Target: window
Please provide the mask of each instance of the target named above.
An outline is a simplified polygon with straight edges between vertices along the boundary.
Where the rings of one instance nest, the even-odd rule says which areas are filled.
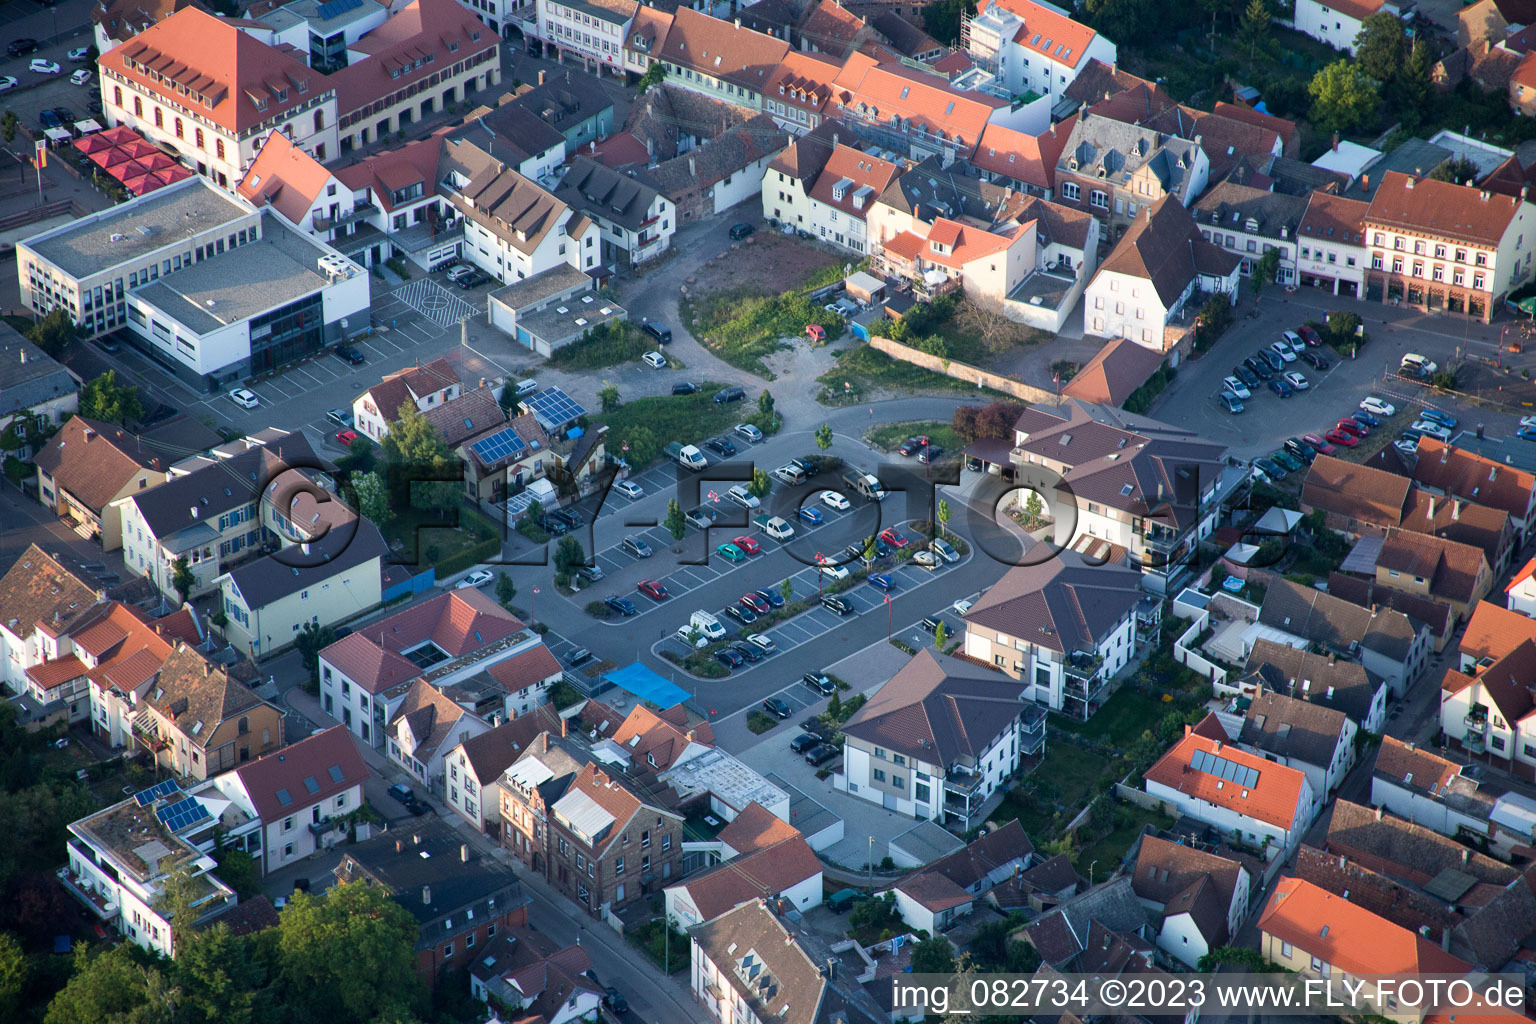
[[[1293,954],[1293,948],[1289,942],[1281,942],[1281,952],[1283,957],[1290,958]]]
[[[454,954],[454,946],[451,942],[444,946],[443,955],[444,959],[451,959]]]
[[[614,871],[616,876],[620,876],[624,873],[625,863],[623,856],[618,856],[615,861]]]
[[[886,750],[877,746],[874,749],[874,755],[876,758],[883,759],[886,757]]]
[[[907,763],[904,755],[899,754],[895,754],[892,759],[894,764],[899,766],[903,766]]]
[[[672,845],[672,837],[669,833],[662,836],[662,842],[661,847],[663,851],[670,850]]]
[[[886,782],[886,772],[882,769],[875,769],[873,772],[873,777],[876,782]]]
[[[288,833],[293,830],[294,820],[292,816],[285,818],[282,825],[282,833]]]
[[[1093,190],[1090,195],[1090,205],[1102,209],[1108,209],[1108,197],[1106,193],[1100,190]]]
[[[1067,182],[1062,184],[1062,195],[1064,199],[1075,201],[1080,200],[1080,187],[1075,183],[1071,182]]]

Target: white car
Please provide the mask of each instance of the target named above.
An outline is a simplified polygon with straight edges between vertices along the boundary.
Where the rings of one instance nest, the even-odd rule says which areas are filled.
[[[89,59],[90,51],[90,47],[80,47],[69,50],[67,56],[71,62],[83,62]]]
[[[1400,439],[1393,442],[1394,447],[1401,453],[1407,456],[1416,456],[1417,452],[1417,442],[1405,439]]]
[[[0,76],[0,92],[8,91],[16,88],[19,83],[18,79],[13,76]]]
[[[1389,417],[1395,415],[1397,409],[1393,404],[1375,396],[1368,396],[1358,404],[1360,409],[1377,416]]]
[[[30,61],[29,70],[35,73],[50,75],[57,75],[61,73],[62,69],[58,63],[42,58],[35,58]]]
[[[1441,424],[1422,419],[1415,421],[1410,428],[1424,435],[1431,436],[1443,441],[1449,441],[1451,436],[1450,431]]]
[[[474,267],[467,264],[460,263],[449,269],[446,276],[448,281],[456,283],[474,273]]]
[[[1234,376],[1229,376],[1223,379],[1223,385],[1226,390],[1240,399],[1247,399],[1251,397],[1251,393],[1247,387],[1240,379]]]
[[[1301,372],[1295,371],[1289,371],[1284,376],[1285,381],[1289,384],[1297,391],[1309,389],[1309,383],[1306,377]]]
[[[1287,343],[1280,341],[1270,344],[1269,349],[1279,357],[1283,363],[1291,363],[1296,361],[1296,354]]]
[[[834,580],[840,580],[847,579],[850,575],[850,571],[846,566],[827,563],[820,565],[820,570],[823,575]]]
[[[973,601],[966,599],[958,599],[950,606],[955,613],[963,616],[969,611],[973,604]]]
[[[632,500],[637,500],[645,496],[645,491],[637,484],[631,481],[622,481],[614,485],[614,490],[620,494]]]
[[[494,579],[494,575],[490,570],[480,569],[470,573],[455,585],[455,589],[462,589],[477,588],[489,583]]]
[[[762,634],[754,633],[747,636],[746,640],[766,652],[770,652],[776,649],[775,642],[769,637]]]
[[[841,511],[846,511],[850,509],[851,505],[847,498],[840,493],[832,490],[826,490],[821,493],[820,500],[823,504],[833,509]]]
[[[1410,353],[1403,356],[1400,364],[1403,369],[1414,371],[1427,376],[1435,373],[1438,369],[1438,364],[1421,355],[1414,353]]]
[[[79,69],[70,76],[70,83],[77,86],[83,86],[88,85],[95,80],[95,75],[87,69]]]
[[[659,352],[655,351],[650,351],[643,354],[642,359],[648,365],[654,368],[660,369],[667,367],[667,361],[665,356]]]
[[[1306,350],[1305,341],[1294,331],[1287,330],[1283,332],[1282,336],[1284,341],[1289,344],[1293,351],[1298,354]]]
[[[259,407],[259,399],[257,395],[248,389],[238,386],[229,392],[230,398],[237,404],[246,409],[253,409]]]

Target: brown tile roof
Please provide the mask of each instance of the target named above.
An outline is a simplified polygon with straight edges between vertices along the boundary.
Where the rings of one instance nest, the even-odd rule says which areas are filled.
[[[1342,245],[1362,245],[1364,236],[1364,218],[1370,206],[1367,202],[1335,195],[1321,191],[1314,191],[1310,195],[1306,212],[1299,227],[1299,236],[1309,237],[1325,242],[1336,242]]]
[[[65,657],[46,661],[30,667],[25,670],[26,677],[43,690],[51,689],[71,680],[87,675],[86,665],[76,656],[71,654]]]
[[[1018,819],[1010,819],[1002,826],[992,829],[960,849],[928,865],[923,871],[942,874],[961,887],[968,890],[986,880],[990,874],[1017,859],[1027,860],[1034,854],[1034,848]]]
[[[904,894],[929,911],[936,913],[973,902],[974,896],[942,873],[919,872],[900,881],[894,888]]]
[[[613,741],[626,750],[633,764],[642,772],[647,770],[662,771],[670,768],[693,740],[692,734],[672,722],[666,721],[642,705],[636,704],[613,734]]]
[[[1091,104],[1115,94],[1140,85],[1151,87],[1163,105],[1172,105],[1175,100],[1154,83],[1138,77],[1113,65],[1104,63],[1095,58],[1086,62],[1079,70],[1075,79],[1065,87],[1063,95],[1080,103]]]
[[[1536,619],[1485,601],[1480,601],[1474,608],[1460,642],[1460,653],[1478,662],[1486,658],[1500,659],[1524,642],[1536,639]]]
[[[1472,970],[1470,964],[1441,950],[1438,944],[1412,930],[1394,924],[1326,890],[1298,878],[1286,877],[1280,880],[1258,922],[1258,929],[1319,958],[1336,969],[1353,973],[1462,973]]]
[[[419,674],[421,669],[395,651],[381,646],[362,634],[354,632],[324,649],[320,654],[342,674],[347,676],[370,693],[380,693]]]
[[[104,29],[109,40],[120,41],[128,39],[180,9],[189,6],[208,10],[200,0],[97,0],[91,11],[91,20]]]
[[[267,896],[260,894],[254,897],[242,900],[236,905],[207,923],[207,927],[222,925],[228,927],[232,935],[237,936],[249,935],[270,928],[278,927],[280,920],[279,913]]]
[[[1166,902],[1164,908],[1165,919],[1187,913],[1212,949],[1224,944],[1228,936],[1228,912],[1231,901],[1231,892],[1223,892],[1218,882],[1209,875],[1203,875]]]
[[[1302,486],[1301,504],[1340,515],[1350,520],[1381,526],[1399,526],[1412,482],[1409,478],[1321,454],[1314,460]]]
[[[1095,650],[1140,602],[1139,573],[1113,566],[1088,567],[1075,555],[1064,554],[1036,564],[1012,567],[965,614],[966,627],[985,627],[1061,653]]]
[[[1404,785],[1435,795],[1445,790],[1460,773],[1460,766],[1427,750],[1417,747],[1388,735],[1383,735],[1373,771],[1398,785]]]
[[[739,854],[745,854],[774,845],[792,837],[799,836],[799,831],[773,814],[754,800],[750,803],[716,835],[716,839]]]
[[[1393,610],[1372,610],[1280,577],[1272,581],[1261,609],[1259,621],[1297,636],[1333,647],[1346,648],[1353,642],[1393,660],[1405,664],[1418,633],[1406,615]]]
[[[378,693],[420,671],[406,669],[411,664],[398,653],[429,640],[451,658],[461,657],[516,634],[526,628],[524,624],[477,589],[449,591],[382,620],[372,622],[320,652],[329,664],[371,693]]]
[[[930,763],[949,765],[964,757],[973,757],[985,751],[995,737],[1019,715],[1023,683],[924,648],[890,679],[844,724],[845,734]]]
[[[1434,536],[1393,529],[1386,537],[1377,558],[1378,567],[1427,579],[1432,596],[1465,603],[1476,599],[1490,572],[1486,557],[1481,549]]]
[[[1413,478],[1422,486],[1505,511],[1515,520],[1523,521],[1528,513],[1536,486],[1536,475],[1483,457],[1426,436],[1420,440],[1417,459],[1411,471]]]
[[[1334,763],[1334,756],[1343,741],[1349,719],[1342,711],[1266,690],[1255,695],[1244,719],[1239,741],[1268,755],[1300,761],[1327,769]]]
[[[589,762],[581,767],[566,792],[566,798],[575,792],[585,795],[613,817],[614,825],[602,839],[593,844],[594,853],[599,856],[624,832],[627,825],[646,803],[619,778],[603,767]]]
[[[387,212],[394,210],[394,190],[418,183],[422,185],[424,194],[431,196],[439,179],[439,164],[444,152],[444,140],[441,133],[434,133],[425,138],[408,142],[396,148],[375,153],[338,169],[334,172],[339,181],[356,191],[368,189],[374,202]]]
[[[652,55],[659,54],[673,21],[673,15],[669,12],[652,7],[642,3],[637,8],[624,46],[641,54]]]
[[[799,34],[804,44],[837,57],[845,57],[855,46],[869,35],[864,19],[849,11],[835,0],[816,0],[807,9],[799,24]]]
[[[1000,124],[987,124],[971,161],[975,167],[1047,190],[1054,189],[1056,166],[1066,145],[1076,118],[1075,114],[1045,132],[1034,135]]]
[[[499,46],[499,37],[456,0],[414,0],[393,11],[386,21],[349,45],[348,50],[367,55],[325,77],[336,91],[338,112],[342,117],[378,101],[387,102],[396,91],[413,87],[422,88],[437,80],[443,69],[461,62],[473,62],[478,56]],[[422,58],[435,58],[417,65]]]
[[[182,733],[193,746],[204,746],[224,722],[242,715],[266,703],[242,683],[230,677],[225,669],[210,662],[192,647],[180,643],[167,657],[157,679],[143,700]]]
[[[1401,525],[1405,530],[1432,535],[1482,549],[1491,565],[1500,564],[1513,532],[1508,512],[1473,502],[1448,498],[1415,488],[1409,495],[1410,504],[1405,510]]]
[[[474,176],[462,189],[454,191],[449,200],[465,215],[523,254],[532,254],[555,226],[576,220],[566,203],[514,169],[491,163]],[[473,148],[470,143],[449,142],[448,155],[453,156],[466,147]],[[567,227],[568,233],[575,234],[574,229]]]
[[[1416,624],[1423,624],[1434,637],[1447,637],[1456,621],[1457,611],[1445,601],[1380,585],[1375,580],[1349,575],[1336,571],[1329,574],[1328,591],[1331,595],[1364,607],[1380,606],[1400,612]]]
[[[397,727],[403,723],[414,743],[412,755],[424,764],[455,735],[455,728],[465,716],[475,717],[426,680],[418,678],[412,683],[398,706],[389,719],[388,728],[391,735],[398,735]]]
[[[1504,886],[1519,877],[1519,872],[1503,862],[1470,850],[1459,843],[1424,826],[1409,822],[1385,812],[1340,798],[1335,800],[1327,832],[1326,847],[1330,853],[1345,855],[1372,870],[1423,885],[1448,868],[1464,872],[1483,882]]]
[[[457,398],[430,408],[422,414],[445,444],[451,449],[473,436],[507,424],[507,416],[489,387],[466,391]]]
[[[262,821],[270,823],[304,810],[366,781],[370,772],[350,733],[344,726],[336,725],[282,749],[241,765],[235,771]]]
[[[487,674],[510,695],[527,688],[542,683],[552,677],[560,674],[562,670],[558,662],[546,646],[540,644],[509,658],[499,661],[487,669]]]
[[[1297,128],[1296,122],[1270,114],[1239,104],[1221,101],[1216,103],[1213,109],[1214,114],[1227,118],[1241,121],[1276,132],[1281,138],[1286,150],[1291,149],[1292,140],[1296,138]]]
[[[1461,917],[1416,889],[1402,884],[1337,854],[1330,854],[1304,843],[1298,850],[1294,875],[1330,892],[1337,894],[1395,924],[1417,931],[1423,927],[1431,928],[1431,937],[1438,939],[1443,929],[1453,927]]]
[[[1133,889],[1138,897],[1156,903],[1166,904],[1203,877],[1212,877],[1225,897],[1223,914],[1232,901],[1243,867],[1235,861],[1146,833],[1142,838],[1131,875]]]
[[[763,899],[745,903],[689,931],[700,954],[712,961],[755,1019],[783,1024],[815,1024],[822,1019],[818,1013],[827,996],[828,982],[820,973],[820,964],[814,962],[785,926],[774,916]],[[760,964],[764,985],[750,984],[745,980],[752,972],[739,969],[749,955],[748,969]]]
[[[1099,268],[1100,272],[1115,272],[1147,280],[1152,284],[1164,304],[1171,306],[1200,271],[1203,262],[1208,262],[1216,273],[1228,274],[1241,263],[1239,257],[1218,248],[1201,236],[1189,211],[1184,208],[1176,195],[1168,194],[1148,208],[1125,233]]]
[[[50,635],[57,636],[67,631],[71,624],[93,609],[102,598],[101,594],[69,570],[57,559],[32,543],[0,578],[0,623],[20,638],[29,638],[35,628],[41,628]]]
[[[1178,742],[1145,773],[1144,778],[1217,807],[1287,830],[1297,823],[1306,777],[1300,770],[1286,767],[1212,739],[1198,731],[1191,731]],[[1191,761],[1197,751],[1220,757],[1257,772],[1257,780],[1251,787],[1244,787],[1229,783],[1218,787],[1221,777],[1193,767]],[[1201,724],[1208,725],[1215,718],[1213,713]]]
[[[541,733],[548,731],[558,733],[560,726],[559,716],[551,704],[537,706],[530,714],[504,722],[492,729],[463,741],[460,746],[477,781],[483,786],[493,782],[531,746]]]
[[[270,46],[230,22],[212,15],[199,7],[188,5],[100,56],[99,65],[153,95],[177,98],[179,85],[209,120],[242,137],[265,122],[307,104],[332,88],[323,77],[283,49]]]
[[[699,913],[701,921],[710,921],[743,902],[756,898],[771,898],[796,885],[822,873],[822,864],[802,837],[797,834],[775,844],[740,855],[690,877],[681,884]]]
[[[861,220],[866,218],[871,207],[899,173],[898,165],[845,145],[837,145],[829,156],[810,191],[811,197],[824,204],[836,208],[852,219]],[[863,206],[855,207],[855,197],[861,198]],[[838,190],[841,185],[840,199]]]
[[[1409,231],[1480,245],[1496,246],[1518,211],[1521,200],[1517,198],[1480,192],[1476,187],[1458,185],[1427,178],[1417,180],[1402,172],[1388,171],[1383,175],[1366,216],[1367,226]]]
[[[1357,662],[1260,638],[1255,641],[1246,666],[1248,671],[1259,675],[1265,686],[1294,698],[1312,701],[1343,712],[1360,723],[1366,720],[1383,682]]]
[[[1088,402],[1119,406],[1161,366],[1164,358],[1163,354],[1124,338],[1109,341],[1061,388],[1062,394]]]
[[[1319,0],[1320,5],[1327,9],[1333,10],[1362,22],[1374,14],[1380,12],[1384,0]]]
[[[672,24],[659,55],[661,60],[728,82],[752,92],[762,92],[774,67],[789,50],[788,42],[681,6],[674,12]]]
[[[150,443],[111,424],[75,416],[66,422],[33,458],[32,462],[95,514],[100,515],[106,505],[141,470],[152,469],[163,473],[176,458]]]

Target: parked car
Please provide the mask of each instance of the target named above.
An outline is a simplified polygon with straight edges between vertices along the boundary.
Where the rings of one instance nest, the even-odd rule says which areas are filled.
[[[851,602],[841,596],[833,594],[824,594],[821,598],[821,605],[839,615],[848,615],[853,613],[855,609]]]
[[[1247,399],[1251,397],[1251,393],[1246,385],[1242,382],[1240,378],[1233,376],[1229,376],[1223,379],[1223,385],[1226,391],[1234,395],[1240,399]]]
[[[83,86],[88,85],[96,81],[96,76],[90,71],[86,69],[78,69],[71,74],[70,79],[71,84],[78,86]]]
[[[259,399],[257,395],[248,389],[241,387],[236,387],[229,392],[230,398],[238,405],[246,409],[253,409],[259,406]]]
[[[729,237],[734,240],[740,240],[746,238],[755,232],[755,227],[748,223],[739,223],[732,226],[729,230]]]
[[[809,749],[803,757],[810,765],[819,766],[828,762],[839,756],[841,752],[838,747],[823,743]]]
[[[673,396],[694,394],[702,390],[698,384],[690,382],[679,382],[672,385],[672,392]]]
[[[1393,446],[1402,454],[1406,456],[1417,456],[1417,441],[1400,438],[1393,442]]]
[[[742,400],[746,397],[744,389],[738,386],[733,385],[722,389],[713,396],[713,401],[717,404],[726,404]]]
[[[1228,413],[1235,415],[1245,412],[1245,405],[1243,401],[1230,392],[1224,390],[1218,396],[1219,400]]]
[[[347,429],[338,432],[335,436],[336,441],[342,446],[350,448],[353,442],[359,440],[359,435],[355,430]]]
[[[638,582],[637,590],[658,601],[665,599],[670,595],[668,590],[660,581],[646,579]]]
[[[911,564],[927,569],[935,569],[940,563],[939,557],[931,551],[917,551],[912,556],[910,560]]]
[[[730,647],[722,647],[714,652],[713,658],[728,669],[734,669],[742,666],[746,662],[742,655]]]
[[[821,491],[820,498],[821,502],[831,508],[843,511],[849,510],[851,506],[847,498],[838,492],[830,490]]]
[[[669,328],[659,322],[647,321],[642,326],[642,331],[649,335],[662,345],[670,344],[672,340],[672,334]]]
[[[1297,328],[1297,332],[1303,339],[1308,346],[1315,347],[1320,347],[1323,343],[1321,338],[1317,331],[1308,325],[1303,325]]]
[[[1377,416],[1388,417],[1395,415],[1396,407],[1391,403],[1375,396],[1368,396],[1360,402],[1359,407],[1364,410]]]
[[[604,570],[599,566],[594,564],[592,565],[582,566],[576,569],[576,575],[585,580],[591,582],[601,581],[605,576]]]
[[[47,75],[57,75],[61,73],[62,69],[58,63],[53,61],[41,58],[34,58],[29,65],[29,70],[35,73]]]
[[[332,349],[333,354],[347,363],[354,365],[362,365],[365,361],[365,357],[361,351],[349,344],[337,344]]]
[[[18,57],[37,52],[39,45],[38,40],[31,38],[20,38],[10,42],[7,46],[7,52],[10,57]]]
[[[749,625],[757,621],[758,616],[755,611],[740,605],[732,605],[726,607],[725,612],[743,625]]]
[[[1335,429],[1326,433],[1325,438],[1333,444],[1345,447],[1354,447],[1358,445],[1359,441],[1355,436],[1344,431]]]
[[[1286,440],[1283,445],[1284,449],[1296,458],[1310,465],[1317,455],[1315,450],[1295,436]]]
[[[738,425],[733,429],[736,434],[748,443],[759,443],[765,438],[761,430],[753,424],[743,423]]]
[[[936,553],[945,563],[954,563],[959,561],[960,556],[956,549],[946,540],[940,538],[932,541],[929,546],[932,552]]]
[[[919,436],[917,437],[910,437],[901,444],[897,449],[898,454],[909,457],[915,455],[917,451],[927,444],[929,439],[925,436]]]
[[[757,647],[765,653],[769,653],[776,649],[776,644],[771,638],[763,634],[757,633],[747,634],[746,640],[751,644]]]
[[[1423,408],[1418,415],[1419,419],[1439,424],[1449,430],[1454,430],[1458,424],[1458,420],[1449,414],[1430,408]]]
[[[1330,455],[1337,451],[1336,447],[1329,443],[1317,434],[1309,433],[1303,435],[1302,439],[1304,443],[1313,448],[1317,453]]]
[[[707,506],[701,506],[684,515],[687,523],[701,529],[707,529],[712,526],[717,516],[714,510]]]
[[[1295,354],[1300,354],[1306,349],[1306,344],[1300,335],[1293,331],[1284,331],[1282,334],[1282,340],[1287,343]]]
[[[1267,480],[1276,481],[1284,479],[1287,474],[1285,469],[1267,458],[1258,458],[1253,461],[1253,465]]]
[[[756,555],[761,553],[762,549],[758,541],[750,536],[744,535],[733,538],[732,542],[744,552],[748,555]]]
[[[766,657],[765,651],[752,644],[742,641],[731,643],[730,647],[748,662],[755,663]]]
[[[62,128],[62,122],[58,115],[51,109],[43,109],[39,115],[39,123],[44,130]]]
[[[1449,430],[1439,423],[1421,418],[1411,425],[1412,429],[1417,430],[1422,434],[1437,438],[1442,441],[1449,441],[1451,436]]]
[[[825,517],[819,509],[812,505],[801,505],[798,510],[798,515],[801,520],[814,525],[819,525],[825,521]]]
[[[621,542],[620,546],[623,551],[637,558],[649,558],[653,553],[651,547],[642,539],[632,536],[626,536]]]
[[[632,500],[637,500],[645,496],[645,491],[640,485],[631,481],[622,481],[613,485],[613,489],[621,495]]]
[[[879,539],[894,548],[899,549],[904,549],[910,544],[909,540],[895,527],[888,527],[880,532]]]
[[[1244,364],[1261,382],[1266,381],[1273,376],[1273,370],[1267,360],[1255,355],[1245,359]]]
[[[77,47],[68,51],[67,58],[69,61],[77,63],[87,61],[90,57],[90,47]]]
[[[1350,434],[1358,438],[1363,438],[1369,435],[1370,429],[1352,418],[1345,417],[1340,419],[1336,425],[1337,430]]]
[[[742,595],[738,600],[739,605],[749,608],[759,615],[767,615],[773,607],[766,599],[755,592]]]
[[[1378,427],[1381,421],[1369,413],[1363,410],[1357,410],[1349,415],[1358,422],[1368,427]]]
[[[626,998],[614,986],[605,986],[602,1003],[616,1015],[625,1015],[629,1009]]]
[[[814,747],[820,745],[820,739],[814,735],[802,732],[794,737],[790,742],[790,750],[797,754],[803,754]]]
[[[456,282],[465,277],[473,273],[475,269],[472,265],[465,263],[460,263],[451,267],[447,272],[446,279],[451,282]]]
[[[657,369],[661,369],[667,367],[667,360],[665,356],[659,352],[655,351],[648,351],[642,356],[642,360],[649,366]]]
[[[870,574],[866,579],[868,583],[880,590],[888,592],[894,589],[894,582],[889,574],[881,573]]]
[[[18,87],[20,81],[14,76],[5,75],[7,76],[0,76],[0,92],[4,92],[12,90]]]
[[[1255,389],[1259,387],[1261,383],[1260,379],[1254,371],[1246,366],[1235,366],[1233,370],[1234,375],[1240,379],[1247,388],[1251,389]]]
[[[732,456],[736,454],[737,450],[734,445],[728,438],[719,437],[709,439],[705,443],[705,447],[719,455],[726,457]]]
[[[1294,393],[1294,390],[1290,384],[1284,380],[1280,379],[1268,381],[1268,387],[1282,399],[1291,397]]]
[[[1329,369],[1331,364],[1325,357],[1318,353],[1311,350],[1300,353],[1300,358],[1315,369],[1319,371],[1325,371]]]
[[[792,713],[789,703],[780,698],[771,697],[762,701],[761,707],[768,713],[782,719],[787,719]]]
[[[617,595],[608,595],[604,600],[605,605],[625,617],[633,616],[638,614],[638,609],[632,600]]]
[[[1270,344],[1270,350],[1279,359],[1282,366],[1274,366],[1277,370],[1281,369],[1283,364],[1294,362],[1296,359],[1295,351],[1285,341],[1277,341]]]
[[[1305,467],[1306,463],[1283,448],[1270,454],[1268,458],[1292,472],[1299,471]]]
[[[1285,374],[1284,379],[1291,387],[1297,391],[1305,390],[1309,388],[1309,382],[1305,376],[1298,371],[1290,371]]]
[[[415,794],[411,787],[401,784],[394,784],[388,787],[388,794],[395,799],[403,803],[407,803],[415,800]]]
[[[944,450],[942,446],[934,444],[929,444],[917,453],[916,459],[919,463],[928,464],[935,462],[943,456]]]

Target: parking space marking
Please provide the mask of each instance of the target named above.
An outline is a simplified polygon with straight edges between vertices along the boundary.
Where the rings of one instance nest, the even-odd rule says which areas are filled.
[[[444,330],[462,320],[475,318],[481,310],[448,291],[433,280],[424,278],[407,282],[393,291],[393,295]]]

